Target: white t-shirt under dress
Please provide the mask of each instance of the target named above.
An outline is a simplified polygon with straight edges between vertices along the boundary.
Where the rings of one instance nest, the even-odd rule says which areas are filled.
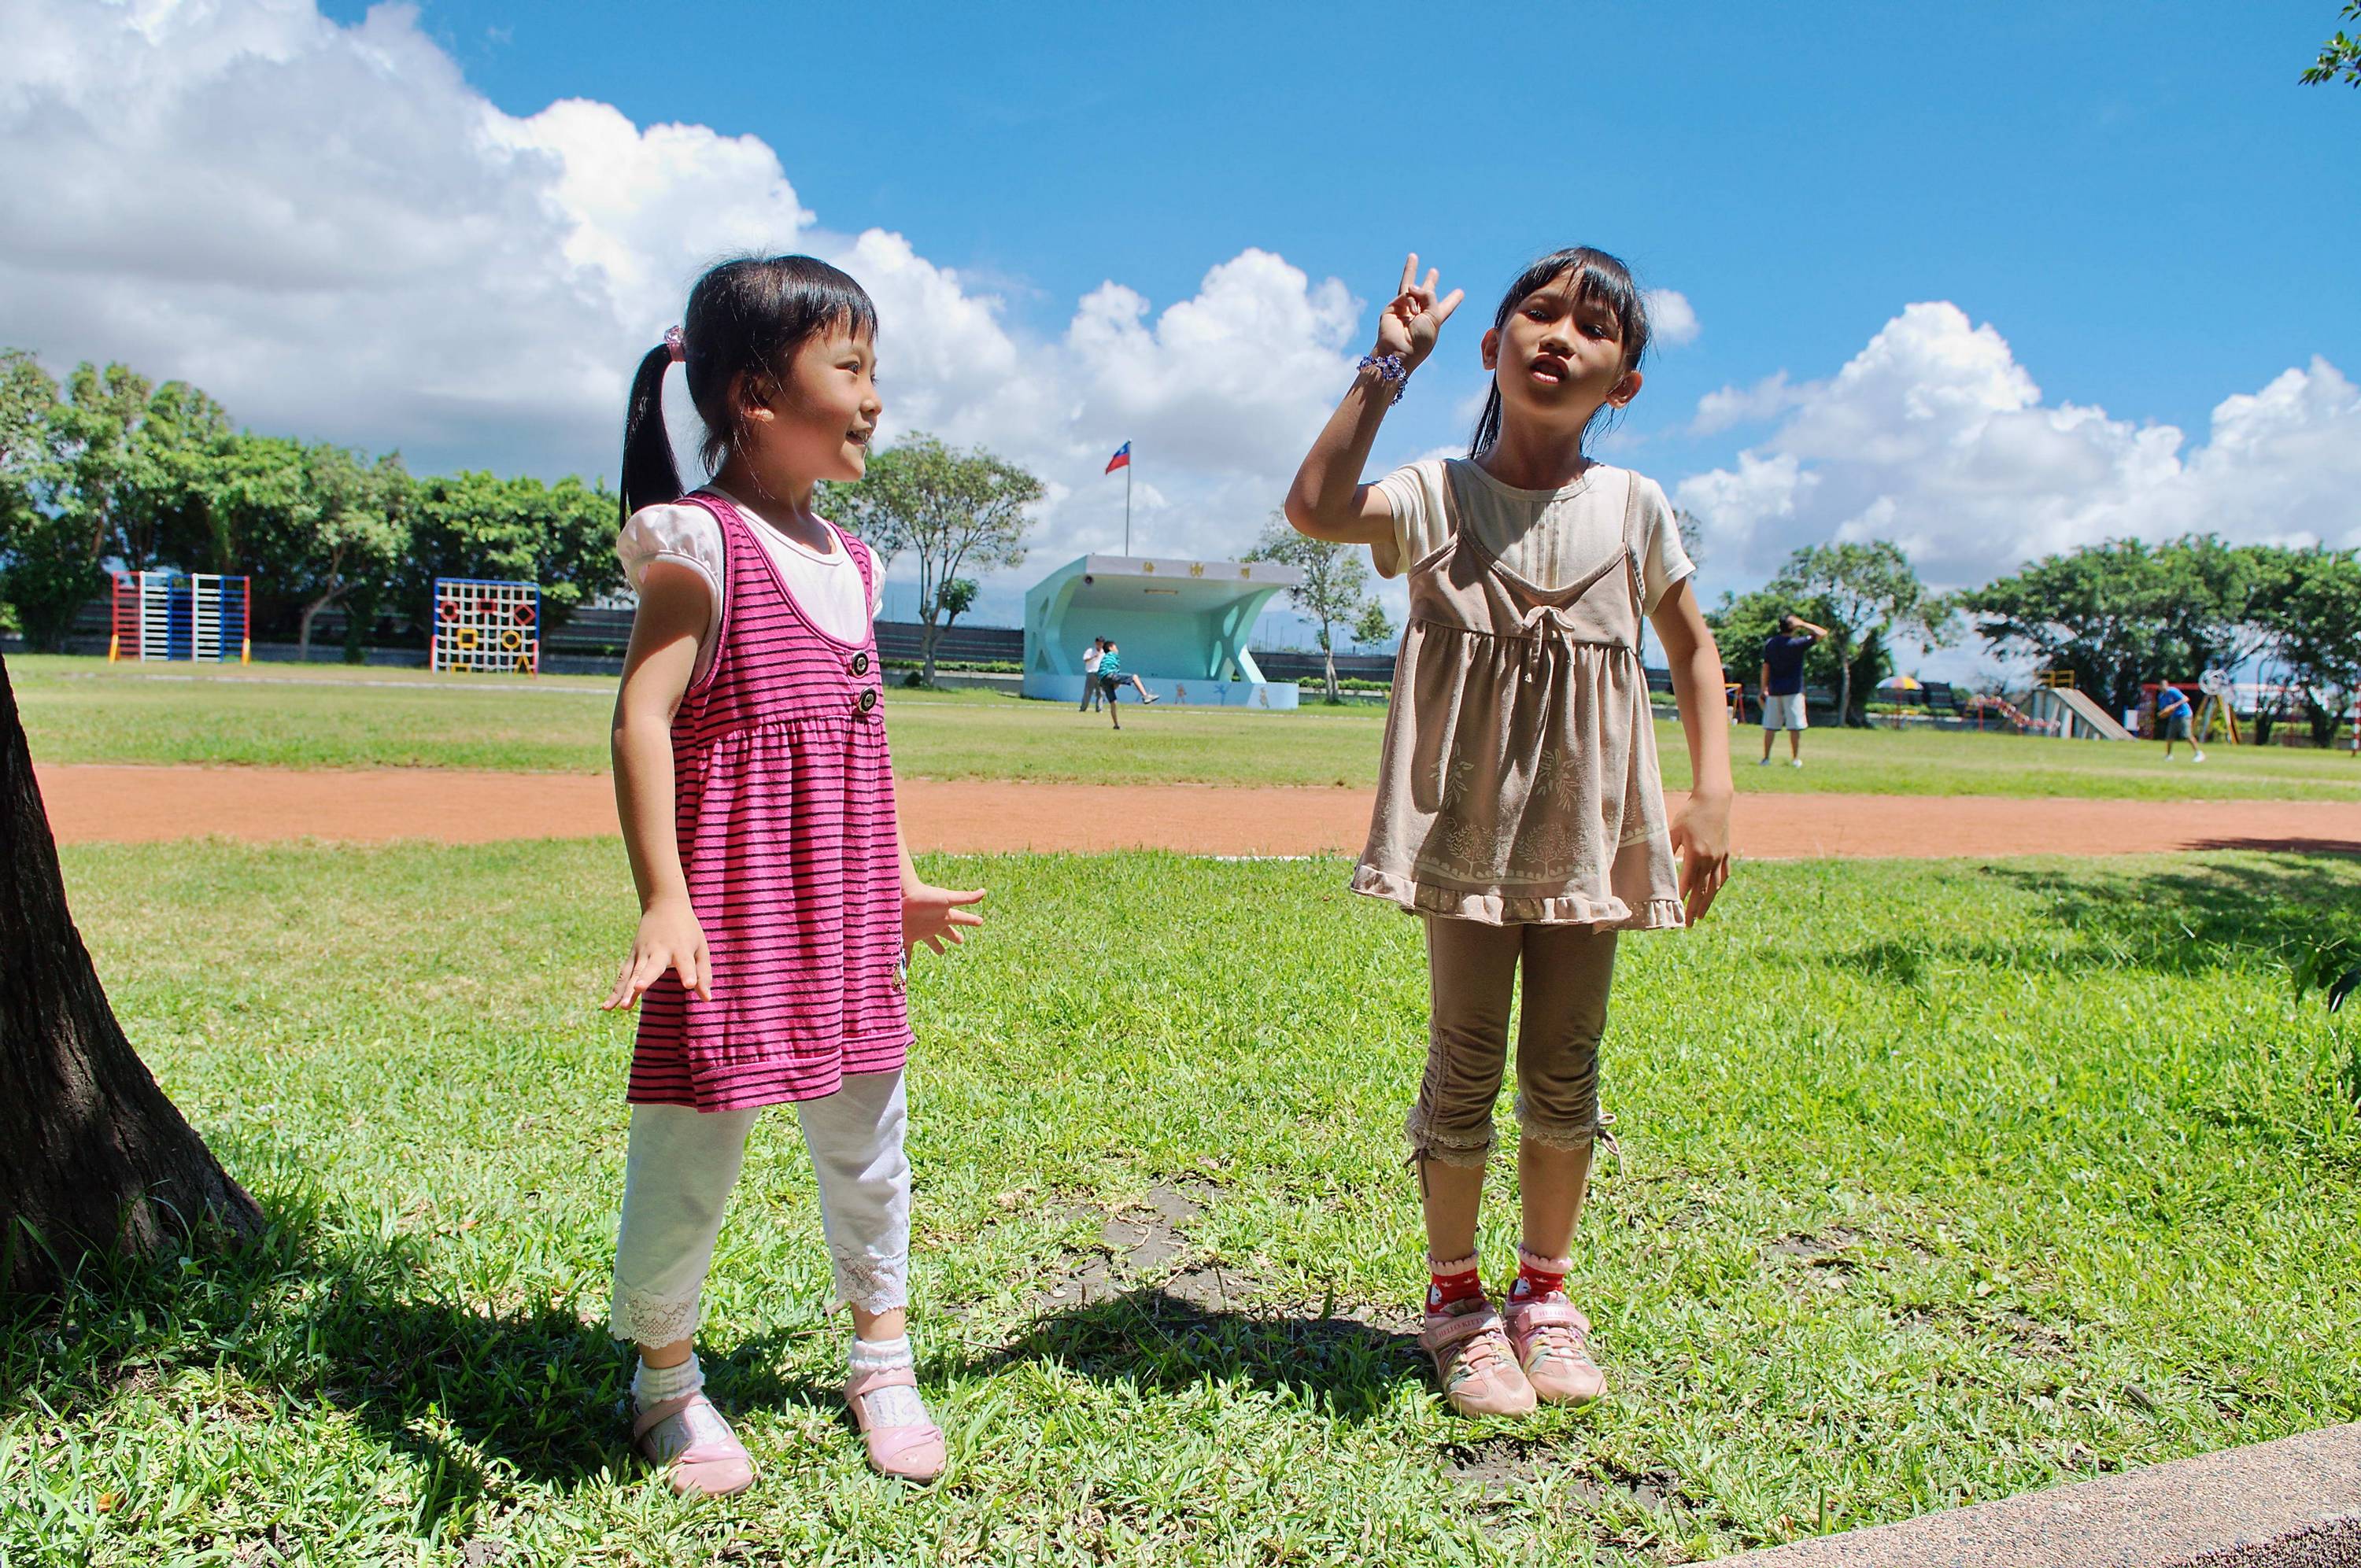
[[[746,519],[798,608],[827,635],[847,643],[861,643],[883,604],[883,571],[864,598],[861,571],[839,542],[824,555],[774,528],[759,510],[714,485],[703,488],[730,500]],[[631,587],[638,591],[648,564],[657,560],[674,561],[698,573],[707,583],[710,602],[707,629],[700,640],[695,674],[700,677],[712,660],[723,610],[723,547],[720,525],[708,510],[684,501],[649,506],[633,513],[621,530],[616,548]]]

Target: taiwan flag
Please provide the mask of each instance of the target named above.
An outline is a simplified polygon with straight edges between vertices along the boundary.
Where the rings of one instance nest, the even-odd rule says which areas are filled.
[[[1113,455],[1104,472],[1110,474],[1120,468],[1127,468],[1131,463],[1131,444],[1127,440]]]

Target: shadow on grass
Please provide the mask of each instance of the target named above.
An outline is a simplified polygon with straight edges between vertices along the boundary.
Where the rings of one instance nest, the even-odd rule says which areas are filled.
[[[414,1505],[413,1527],[423,1535],[464,1530],[480,1508],[507,1489],[502,1474],[562,1492],[634,1472],[623,1409],[630,1357],[604,1328],[554,1305],[503,1312],[430,1297],[421,1283],[420,1249],[404,1237],[370,1248],[330,1234],[315,1203],[264,1200],[269,1232],[250,1245],[145,1263],[93,1259],[63,1294],[0,1301],[0,1414],[45,1407],[69,1420],[85,1420],[144,1389],[165,1398],[180,1373],[226,1367],[247,1389],[226,1401],[206,1395],[208,1407],[258,1423],[279,1420],[271,1391],[296,1405],[338,1409],[390,1451],[412,1456],[428,1477]],[[838,1395],[778,1373],[786,1330],[739,1343],[706,1364],[713,1394],[724,1406],[797,1401],[834,1405]]]
[[[2180,979],[2253,964],[2285,965],[2290,954],[2355,925],[2356,856],[2361,845],[2331,845],[2170,867],[2114,870],[2098,864],[2072,869],[1995,863],[1980,868],[1982,876],[2041,902],[2045,927],[2023,936],[1921,939],[1890,938],[1819,958],[1822,964],[1907,987],[1927,983],[1938,966],[2026,972],[2080,972],[2101,969],[2134,969]]]
[[[1144,1287],[1039,1317],[1018,1339],[953,1371],[987,1374],[1023,1361],[1056,1365],[1097,1380],[1176,1394],[1213,1381],[1242,1385],[1301,1399],[1337,1419],[1356,1422],[1379,1414],[1403,1380],[1422,1381],[1425,1365],[1414,1330],[1388,1322],[1382,1316],[1290,1316],[1200,1305],[1154,1287]]]

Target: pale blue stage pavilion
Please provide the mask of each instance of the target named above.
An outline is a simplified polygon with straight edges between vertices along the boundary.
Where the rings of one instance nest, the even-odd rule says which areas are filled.
[[[1041,578],[1026,595],[1023,691],[1024,696],[1079,703],[1082,695],[1082,656],[1095,636],[1113,637],[1119,644],[1124,674],[1137,674],[1160,699],[1177,704],[1293,709],[1301,696],[1296,683],[1266,681],[1247,645],[1256,620],[1271,598],[1301,581],[1298,569],[1270,562],[1244,563],[1093,554],[1080,558]]]

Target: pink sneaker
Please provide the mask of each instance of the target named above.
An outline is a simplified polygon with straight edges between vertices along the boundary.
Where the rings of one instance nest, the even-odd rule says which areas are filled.
[[[1591,1322],[1563,1293],[1543,1298],[1510,1300],[1506,1310],[1507,1333],[1517,1359],[1538,1398],[1551,1402],[1583,1405],[1598,1398],[1605,1388],[1604,1374],[1591,1358],[1587,1343]]]
[[[1447,1404],[1464,1415],[1517,1415],[1530,1413],[1536,1408],[1535,1391],[1518,1365],[1499,1314],[1486,1300],[1461,1311],[1429,1312],[1419,1338],[1432,1359]]]
[[[677,1494],[720,1497],[744,1492],[752,1483],[752,1471],[749,1455],[718,1409],[701,1390],[659,1402],[638,1413],[633,1421],[633,1445],[652,1464],[668,1470],[668,1483]]]
[[[913,1482],[933,1482],[947,1466],[946,1444],[940,1429],[931,1421],[872,1427],[864,1397],[873,1391],[894,1387],[916,1388],[915,1369],[906,1365],[854,1376],[846,1386],[846,1398],[865,1440],[870,1464],[883,1474]]]

